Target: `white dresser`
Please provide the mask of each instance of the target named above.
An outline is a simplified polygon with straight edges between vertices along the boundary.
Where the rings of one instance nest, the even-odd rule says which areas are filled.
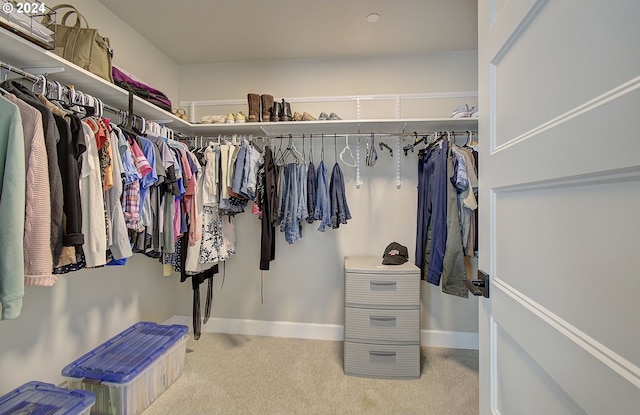
[[[400,265],[382,265],[382,257],[345,257],[344,373],[348,375],[376,378],[399,379],[412,379],[420,377],[420,334],[419,325],[420,303],[420,271],[411,261]]]

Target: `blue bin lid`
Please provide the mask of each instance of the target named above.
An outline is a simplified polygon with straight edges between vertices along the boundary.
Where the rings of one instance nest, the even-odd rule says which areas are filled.
[[[25,415],[72,415],[81,414],[93,405],[96,399],[94,393],[82,390],[71,390],[59,388],[52,384],[34,381],[25,384],[17,388],[0,398],[0,415],[16,414]]]
[[[140,322],[135,324],[65,367],[62,371],[62,375],[66,377],[89,379],[93,381],[117,383],[127,383],[132,380],[182,338],[188,331],[188,327],[184,325],[160,325],[149,322]]]

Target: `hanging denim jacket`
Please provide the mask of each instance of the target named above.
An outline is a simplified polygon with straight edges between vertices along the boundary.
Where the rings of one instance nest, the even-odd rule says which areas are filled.
[[[329,189],[327,175],[327,170],[324,161],[321,161],[317,169],[317,185],[316,206],[314,214],[314,218],[321,221],[318,230],[324,232],[326,226],[331,226],[330,209]]]

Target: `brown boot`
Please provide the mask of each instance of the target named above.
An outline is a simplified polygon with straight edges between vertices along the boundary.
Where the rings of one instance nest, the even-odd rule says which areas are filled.
[[[277,101],[274,101],[273,106],[271,111],[270,120],[272,122],[278,122],[280,117],[282,108],[281,104]]]
[[[269,122],[271,117],[271,112],[273,107],[273,103],[274,99],[272,95],[265,94],[261,96],[262,109],[261,114],[261,121],[264,122]]]
[[[290,103],[285,101],[286,100],[282,99],[281,112],[279,117],[279,121],[292,121],[293,117],[291,111]]]
[[[260,122],[260,96],[257,94],[250,93],[247,95],[248,101],[248,117],[247,122]]]

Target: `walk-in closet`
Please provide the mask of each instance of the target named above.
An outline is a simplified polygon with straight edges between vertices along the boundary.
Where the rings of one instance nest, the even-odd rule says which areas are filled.
[[[0,0],[0,248],[0,413],[52,409],[55,401],[16,403],[21,395],[54,393],[81,400],[87,414],[325,414],[632,413],[640,402],[640,342],[635,325],[633,244],[640,229],[633,207],[640,203],[639,147],[634,137],[640,68],[640,56],[632,47],[620,52],[619,41],[638,38],[639,5],[630,0],[587,8],[580,2],[459,0],[395,1],[166,1],[74,0],[68,3]],[[612,396],[595,400],[604,389]]]

